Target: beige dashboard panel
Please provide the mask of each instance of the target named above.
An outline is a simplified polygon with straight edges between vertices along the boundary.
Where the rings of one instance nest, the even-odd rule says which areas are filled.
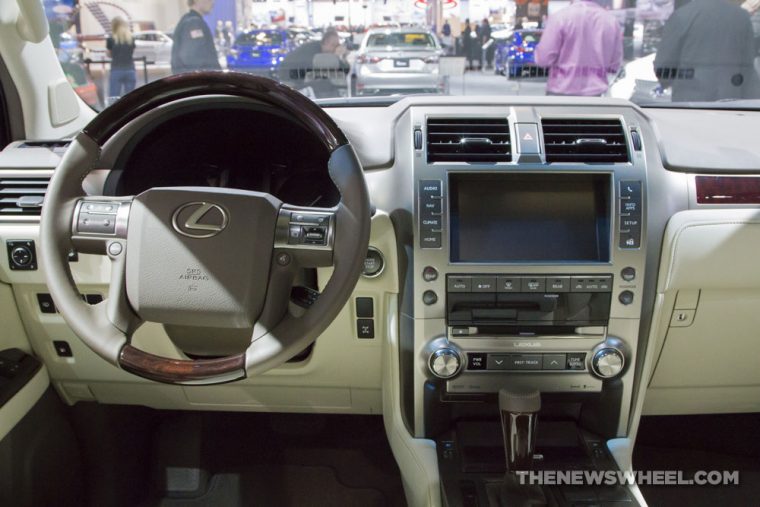
[[[13,294],[32,346],[47,367],[53,384],[68,403],[92,399],[104,403],[132,404],[171,409],[322,412],[327,413],[381,413],[382,347],[387,328],[386,316],[398,312],[389,296],[399,294],[395,232],[390,217],[380,210],[373,218],[370,245],[381,251],[385,261],[384,271],[375,278],[360,278],[349,301],[327,330],[319,337],[309,358],[299,363],[287,364],[261,375],[231,384],[203,387],[189,387],[160,384],[134,376],[111,365],[94,354],[71,330],[59,314],[43,314],[38,307],[36,293],[47,292],[41,271],[22,273],[0,270],[0,280],[6,279],[13,284]],[[71,265],[81,293],[106,294],[110,271],[107,257],[80,255],[80,261]],[[136,346],[151,353],[178,358],[185,357],[173,344],[160,325],[148,323],[140,328],[133,339]],[[375,305],[375,339],[358,339],[356,327],[355,297],[373,297]],[[74,357],[58,357],[53,346],[55,339],[69,342]],[[24,237],[37,238],[36,226],[25,226]],[[0,284],[0,299],[6,286]]]
[[[644,414],[672,414],[746,412],[760,411],[760,268],[757,261],[760,248],[760,211],[751,209],[710,209],[684,211],[673,216],[666,229],[658,287],[658,304],[662,305],[659,321],[653,322],[650,346],[654,346],[656,360],[644,403]]]

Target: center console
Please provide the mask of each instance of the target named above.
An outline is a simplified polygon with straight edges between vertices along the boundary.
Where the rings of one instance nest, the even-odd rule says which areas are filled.
[[[629,135],[636,130],[635,120],[622,113],[604,118],[620,125],[618,142],[625,146],[627,162],[585,163],[547,163],[549,145],[610,143],[595,134],[604,122],[593,119],[578,120],[583,127],[600,126],[587,138],[567,140],[575,127],[570,119],[562,137],[551,137],[541,126],[547,112],[528,107],[506,108],[498,119],[507,118],[506,143],[489,129],[498,112],[439,116],[433,107],[412,114],[412,126],[428,143],[415,143],[415,243],[413,247],[413,313],[402,322],[402,333],[406,327],[410,352],[403,359],[406,421],[414,435],[448,443],[451,457],[464,455],[456,442],[457,427],[465,427],[478,420],[498,428],[497,393],[504,388],[540,391],[543,401],[537,432],[540,442],[542,422],[571,426],[581,448],[626,434],[632,393],[645,264],[646,168]],[[469,155],[468,143],[479,143],[487,154],[497,142],[508,145],[509,159],[486,164]],[[432,142],[459,156],[444,160],[429,155]],[[470,131],[458,140],[431,132],[431,118],[438,132]]]

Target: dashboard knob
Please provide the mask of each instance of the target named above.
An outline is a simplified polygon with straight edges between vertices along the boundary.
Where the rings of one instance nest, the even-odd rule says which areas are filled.
[[[434,351],[431,355],[428,363],[431,373],[438,378],[443,379],[449,379],[454,377],[460,372],[462,364],[459,354],[453,348],[442,348]]]
[[[624,355],[617,349],[608,347],[598,350],[593,356],[591,364],[593,372],[598,376],[604,379],[612,378],[620,374],[624,366]]]

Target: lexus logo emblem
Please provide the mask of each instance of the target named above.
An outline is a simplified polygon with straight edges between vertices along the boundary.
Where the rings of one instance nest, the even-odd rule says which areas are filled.
[[[210,238],[222,232],[228,225],[228,215],[224,208],[216,204],[204,202],[191,202],[183,205],[176,210],[172,217],[172,223],[173,227],[179,234],[193,238]]]

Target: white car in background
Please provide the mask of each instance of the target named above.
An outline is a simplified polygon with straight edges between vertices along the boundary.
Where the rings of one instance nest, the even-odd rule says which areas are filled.
[[[171,56],[173,41],[171,37],[162,31],[152,30],[133,33],[135,44],[134,59],[145,57],[148,63],[169,63],[171,60]]]
[[[656,52],[646,56],[632,61],[624,65],[614,78],[607,92],[607,96],[629,100],[636,103],[671,102],[671,92],[670,88],[663,89],[655,76],[654,63]]]

